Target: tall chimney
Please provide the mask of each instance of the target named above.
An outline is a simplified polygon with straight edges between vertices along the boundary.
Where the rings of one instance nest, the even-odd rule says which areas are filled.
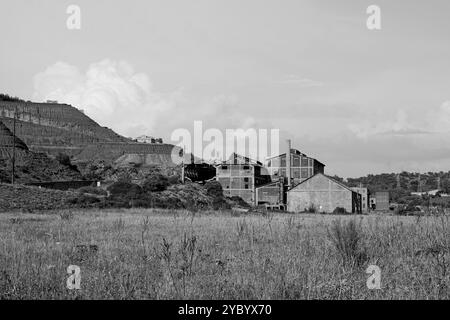
[[[286,164],[286,169],[287,185],[289,189],[291,186],[291,141],[289,138],[287,141]]]

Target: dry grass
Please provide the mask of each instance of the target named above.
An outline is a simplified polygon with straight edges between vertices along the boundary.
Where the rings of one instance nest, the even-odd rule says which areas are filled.
[[[227,212],[196,212],[153,210],[114,210],[104,211],[61,212],[45,215],[19,214],[5,214],[0,216],[0,298],[7,299],[260,299],[450,299],[450,217],[405,217],[298,215],[281,214],[261,216],[241,216]],[[365,286],[368,275],[364,272],[369,264],[377,264],[382,269],[381,290],[370,290]],[[78,265],[81,269],[81,290],[68,290],[66,286],[68,265]]]

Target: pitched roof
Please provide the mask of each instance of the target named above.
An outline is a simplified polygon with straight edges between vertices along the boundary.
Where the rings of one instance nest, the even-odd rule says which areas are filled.
[[[228,159],[229,160],[224,161],[221,163],[216,165],[216,166],[221,165],[230,165],[234,164],[234,159],[239,160],[243,161],[242,162],[237,164],[246,164],[258,166],[262,166],[264,165],[260,162],[238,154],[236,153],[232,153]]]
[[[325,177],[335,183],[348,190],[348,191],[355,192],[356,192],[341,182],[334,179],[326,175],[321,173],[318,173],[306,179],[292,187],[287,191],[289,191],[293,190],[293,189],[311,179],[317,176],[321,175]]]
[[[310,157],[296,149],[292,148],[291,149],[291,154],[303,156],[311,159],[325,166],[326,165],[315,158]],[[266,158],[266,161],[277,158],[281,157],[286,155],[286,152],[275,156],[274,156]]]

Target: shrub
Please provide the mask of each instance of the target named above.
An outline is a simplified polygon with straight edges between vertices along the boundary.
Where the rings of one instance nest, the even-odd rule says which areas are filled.
[[[311,213],[316,213],[317,211],[316,206],[315,208],[314,204],[310,204],[310,205],[306,210],[306,212]]]
[[[56,160],[61,164],[67,166],[71,166],[71,162],[70,158],[67,154],[59,152],[56,156]]]
[[[251,206],[240,197],[238,196],[234,196],[230,197],[230,200],[235,203],[235,205],[245,208],[250,208]]]
[[[340,215],[345,214],[349,214],[349,213],[345,208],[341,207],[337,207],[333,210],[333,214]]]
[[[139,185],[128,182],[119,181],[110,185],[107,189],[113,197],[124,197],[130,199],[136,199],[140,197],[143,191],[141,187]]]
[[[117,176],[117,182],[130,183],[132,179],[130,174],[127,172],[119,172]]]
[[[205,188],[206,190],[208,195],[214,197],[223,197],[223,189],[221,184],[217,181],[209,181],[205,184]]]
[[[101,200],[96,197],[83,194],[80,194],[80,195],[73,197],[67,199],[67,203],[80,207],[84,208],[87,207],[91,207],[99,203],[100,201]]]
[[[166,190],[169,185],[169,181],[167,177],[161,174],[157,173],[150,175],[145,181],[143,185],[143,188],[145,192],[158,192]]]
[[[102,196],[106,196],[108,192],[103,189],[96,187],[90,186],[86,186],[78,189],[76,191],[80,193],[85,193],[98,195]]]
[[[356,224],[354,219],[342,224],[340,220],[334,220],[330,229],[328,229],[328,235],[334,245],[344,264],[356,265],[360,265],[367,261],[367,254],[362,242],[363,240],[363,234],[361,228],[361,226]]]
[[[173,175],[168,177],[168,181],[170,185],[179,184],[180,182],[180,177],[177,175]]]

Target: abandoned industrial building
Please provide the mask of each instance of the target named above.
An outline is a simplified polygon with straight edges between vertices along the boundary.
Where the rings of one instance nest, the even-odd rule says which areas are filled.
[[[325,165],[316,159],[309,157],[302,153],[298,150],[294,149],[290,149],[291,151],[290,164],[287,161],[286,157],[286,153],[270,158],[266,161],[266,166],[273,181],[277,180],[278,177],[283,177],[287,178],[290,177],[291,183],[295,185],[318,173],[324,173],[324,169]],[[290,175],[286,168],[290,166]],[[288,181],[285,182],[289,183]]]
[[[361,209],[362,213],[368,213],[369,211],[369,200],[370,194],[369,189],[361,186],[359,187],[352,187],[351,189],[361,195]]]
[[[288,150],[290,150],[290,157],[286,157],[287,152],[267,159],[265,167],[261,162],[233,153],[229,159],[216,166],[216,180],[221,184],[226,196],[239,196],[250,205],[263,206],[269,209],[287,210],[291,212],[300,212],[309,211],[313,208],[318,212],[331,213],[337,208],[341,208],[350,213],[368,213],[371,208],[370,197],[370,191],[362,186],[352,188],[325,175],[324,171],[325,165],[316,159],[307,156],[298,150],[292,148],[288,140]],[[379,201],[385,202],[385,198]]]
[[[216,179],[222,186],[224,195],[229,197],[238,196],[248,203],[253,205],[255,202],[255,188],[258,186],[270,181],[270,177],[264,172],[262,163],[234,153],[229,158],[229,159],[216,166]]]
[[[361,195],[357,192],[349,188],[343,184],[321,173],[319,173],[303,181],[294,187],[287,191],[287,210],[291,212],[302,212],[309,211],[331,213],[337,208],[341,208],[350,213],[361,213]]]

